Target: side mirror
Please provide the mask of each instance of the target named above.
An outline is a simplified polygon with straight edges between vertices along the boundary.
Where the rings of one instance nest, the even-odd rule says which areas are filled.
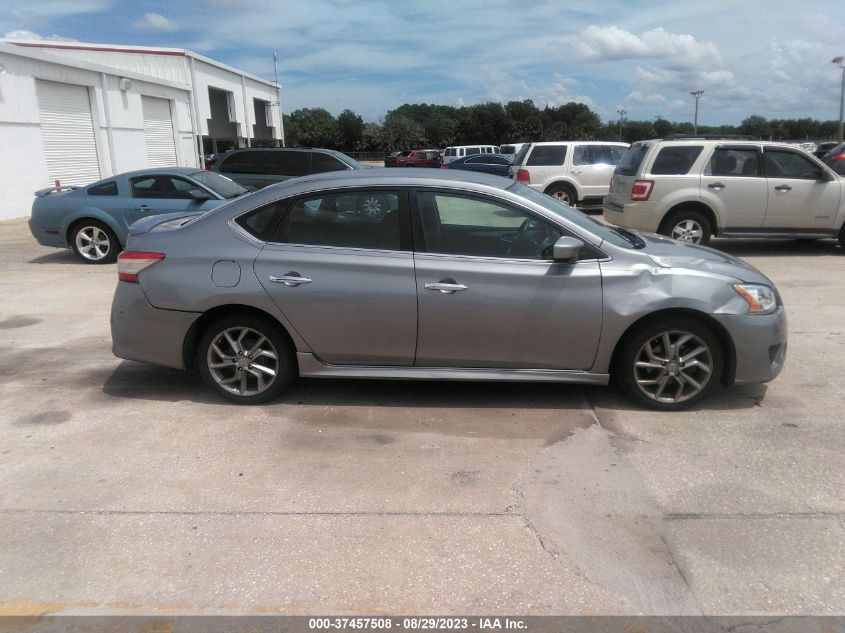
[[[203,190],[197,189],[192,189],[188,191],[188,195],[194,200],[201,201],[205,201],[211,199],[211,195]]]
[[[570,262],[576,259],[585,245],[581,240],[567,236],[561,236],[555,243],[553,247],[553,260],[556,262]]]
[[[831,182],[835,180],[835,178],[831,172],[826,169],[821,172],[823,173],[822,174],[820,180],[824,182]]]

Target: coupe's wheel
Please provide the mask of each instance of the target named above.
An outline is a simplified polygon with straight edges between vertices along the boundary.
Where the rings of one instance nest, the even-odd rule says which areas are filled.
[[[644,406],[660,410],[677,410],[689,407],[702,398],[720,381],[725,357],[721,345],[711,330],[696,320],[684,317],[670,317],[646,323],[628,336],[617,358],[616,377],[623,391],[630,397]]]
[[[358,213],[368,218],[376,220],[381,220],[389,212],[387,197],[373,194],[367,194],[358,198],[357,203],[357,207]]]
[[[554,198],[560,202],[574,207],[577,203],[577,196],[574,190],[569,185],[557,185],[549,188],[545,193]]]
[[[93,220],[85,220],[75,224],[70,233],[70,243],[75,254],[84,262],[90,264],[109,264],[115,261],[120,250],[120,245],[113,231],[103,223]]]
[[[839,245],[841,249],[845,250],[845,225],[843,225],[843,226],[840,230],[838,237],[838,239]]]
[[[263,319],[250,316],[232,316],[215,321],[207,328],[200,341],[197,352],[197,365],[204,380],[216,393],[233,402],[241,404],[251,404],[267,402],[279,395],[295,376],[295,360],[288,340],[280,333],[278,328]]]
[[[677,240],[697,244],[705,245],[709,243],[712,233],[712,226],[705,215],[697,211],[689,210],[682,210],[672,214],[662,222],[657,232]]]

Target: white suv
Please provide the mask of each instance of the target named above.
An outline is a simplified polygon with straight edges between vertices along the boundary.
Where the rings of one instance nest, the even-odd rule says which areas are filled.
[[[820,161],[794,145],[771,142],[706,138],[670,138],[636,142],[617,165],[612,179],[610,191],[603,204],[604,219],[614,225],[649,232],[657,232],[680,240],[706,244],[711,236],[740,237],[766,237],[812,239],[838,237],[841,244],[844,238],[842,227],[845,222],[845,196],[842,179]]]
[[[527,185],[536,190],[550,195],[567,204],[574,206],[601,206],[601,199],[607,194],[610,180],[614,167],[629,147],[628,143],[567,141],[563,142],[542,142],[526,144],[513,159],[509,175],[517,181]]]

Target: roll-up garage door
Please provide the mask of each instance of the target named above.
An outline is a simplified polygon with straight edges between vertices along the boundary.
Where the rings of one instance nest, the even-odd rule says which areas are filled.
[[[101,178],[94,132],[88,88],[83,86],[40,81],[36,81],[39,113],[44,148],[50,181],[59,180],[62,185],[86,185]]]
[[[144,96],[142,100],[147,163],[148,167],[164,167],[177,166],[177,161],[171,113],[169,100]]]

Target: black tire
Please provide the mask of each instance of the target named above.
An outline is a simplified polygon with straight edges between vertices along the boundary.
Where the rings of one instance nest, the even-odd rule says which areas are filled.
[[[640,405],[657,410],[670,411],[682,410],[694,405],[707,395],[720,382],[724,367],[724,350],[713,330],[698,320],[683,316],[668,316],[647,321],[629,333],[620,344],[613,370],[615,381],[627,396]],[[669,337],[670,347],[669,352],[665,353],[664,334]],[[679,361],[688,356],[686,368]],[[672,347],[681,342],[680,348]],[[654,366],[642,366],[643,362]],[[709,373],[701,366],[709,367]],[[668,389],[670,396],[664,396]],[[692,338],[685,340],[689,334]]]
[[[81,261],[87,264],[101,265],[115,262],[121,249],[120,243],[112,230],[102,222],[95,220],[80,220],[73,224],[68,233],[68,241],[73,251]]]
[[[691,209],[681,209],[668,215],[661,223],[658,232],[671,238],[696,244],[706,245],[710,242],[713,232],[713,228],[709,219],[699,211]],[[695,234],[700,231],[700,237]]]
[[[845,250],[845,225],[843,225],[843,226],[840,230],[838,237],[838,239],[839,245],[841,249]]]
[[[566,184],[560,185],[552,185],[544,192],[548,195],[563,203],[573,207],[577,205],[578,201],[576,192],[570,185]]]
[[[199,341],[196,359],[198,369],[204,381],[215,393],[232,402],[240,404],[260,404],[276,398],[297,375],[296,361],[291,343],[278,326],[265,319],[250,315],[231,315],[214,321],[204,331]],[[243,330],[247,331],[239,340],[235,334]],[[237,344],[234,349],[230,342],[230,337]],[[226,366],[212,367],[212,363]],[[275,358],[266,352],[275,353]],[[261,336],[266,343],[261,344]],[[224,333],[230,334],[228,339]]]

